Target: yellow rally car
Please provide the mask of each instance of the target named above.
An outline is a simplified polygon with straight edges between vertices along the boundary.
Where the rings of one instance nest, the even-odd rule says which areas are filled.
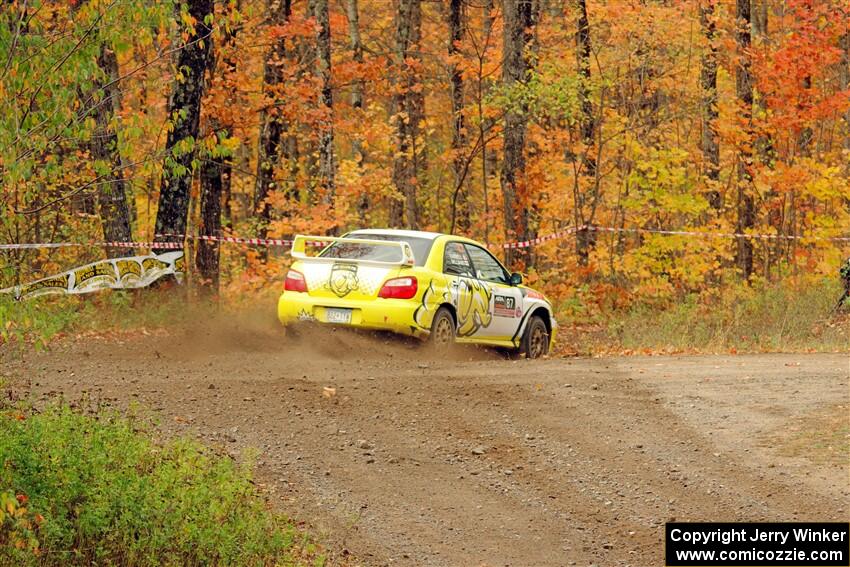
[[[357,230],[339,238],[297,235],[292,248],[293,264],[285,279],[285,290],[278,301],[278,318],[285,325],[306,321],[388,331],[429,339],[436,347],[444,348],[456,342],[484,344],[516,349],[535,359],[546,354],[554,340],[557,328],[551,305],[542,294],[522,285],[522,275],[508,272],[481,244],[466,238],[437,233],[397,230]],[[308,255],[309,245],[323,245],[316,254]]]

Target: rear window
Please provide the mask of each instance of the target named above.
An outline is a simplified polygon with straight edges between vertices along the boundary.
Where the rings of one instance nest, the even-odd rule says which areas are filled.
[[[331,258],[351,259],[394,262],[399,260],[399,249],[385,246],[371,246],[367,244],[353,243],[344,243],[337,241],[322,252],[319,256]],[[433,239],[396,235],[361,233],[350,233],[343,238],[354,238],[398,242],[407,242],[413,250],[415,266],[424,266],[433,243]]]

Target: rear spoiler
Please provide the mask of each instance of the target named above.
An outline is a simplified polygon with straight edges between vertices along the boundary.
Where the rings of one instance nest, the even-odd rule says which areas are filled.
[[[408,242],[337,237],[319,236],[296,235],[292,245],[291,256],[296,259],[303,261],[329,263],[343,262],[379,266],[414,266],[414,255]],[[390,261],[346,259],[307,255],[306,246],[318,246],[331,245],[337,242],[348,244],[362,244],[394,248],[399,251],[399,259],[395,261]]]

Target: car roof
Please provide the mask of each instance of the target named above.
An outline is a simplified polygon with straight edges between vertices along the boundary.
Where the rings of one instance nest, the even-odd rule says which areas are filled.
[[[393,229],[359,229],[351,231],[349,234],[366,235],[395,235],[404,237],[419,238],[433,240],[445,234],[441,233],[422,231],[405,230]]]

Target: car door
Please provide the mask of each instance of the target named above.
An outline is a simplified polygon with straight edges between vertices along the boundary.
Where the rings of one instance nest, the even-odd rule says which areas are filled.
[[[453,241],[445,243],[443,272],[449,280],[449,291],[452,305],[454,306],[457,319],[457,335],[462,338],[476,336],[482,328],[490,324],[491,320],[489,307],[490,299],[489,288],[478,281],[475,277],[473,266],[463,242]]]
[[[465,247],[472,263],[476,281],[489,290],[488,315],[491,323],[478,329],[477,336],[487,338],[503,340],[509,340],[515,333],[523,315],[523,296],[520,287],[510,285],[510,275],[497,259],[484,248],[467,242]]]

